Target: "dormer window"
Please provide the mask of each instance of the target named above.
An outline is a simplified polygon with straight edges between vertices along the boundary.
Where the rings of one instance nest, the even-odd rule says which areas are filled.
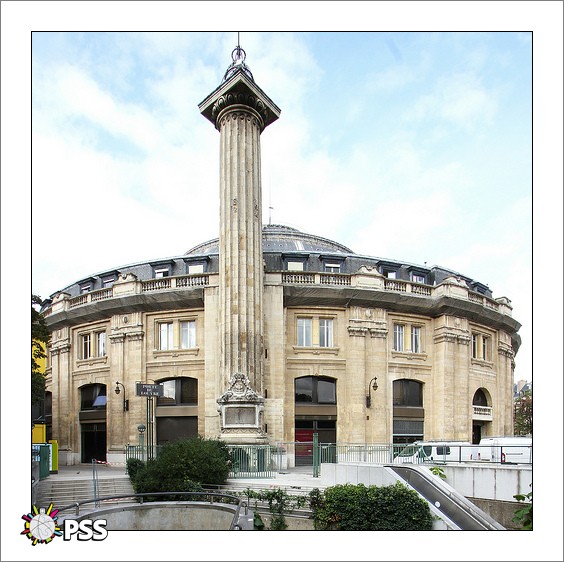
[[[326,262],[324,265],[324,271],[330,273],[340,273],[341,271],[341,264],[339,263],[332,263]]]
[[[290,271],[304,271],[304,262],[302,261],[288,261],[287,264],[287,270]]]
[[[419,283],[424,284],[426,283],[426,279],[425,275],[418,273],[412,272],[411,275],[411,281],[415,283]]]
[[[391,279],[396,279],[397,277],[397,271],[388,269],[384,269],[383,271],[383,275],[388,278]]]
[[[92,284],[90,283],[86,283],[88,284],[82,284],[80,287],[80,292],[81,294],[85,294],[91,291],[92,289]]]
[[[153,273],[153,278],[158,279],[172,276],[173,268],[175,262],[172,260],[164,260],[161,261],[150,263]]]

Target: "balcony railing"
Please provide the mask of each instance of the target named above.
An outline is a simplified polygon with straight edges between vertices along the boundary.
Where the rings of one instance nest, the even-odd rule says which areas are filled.
[[[491,421],[493,420],[493,411],[492,407],[473,406],[473,419]]]
[[[271,273],[271,278],[276,284],[276,274],[283,285],[314,285],[344,287],[362,287],[368,290],[387,291],[420,297],[436,298],[445,295],[469,301],[507,315],[511,316],[511,306],[505,303],[503,298],[495,300],[455,283],[444,283],[434,286],[405,280],[384,278],[380,276],[366,276],[361,273],[353,274],[318,272],[281,271]],[[146,280],[144,281],[132,280],[133,289],[124,290],[125,283],[117,283],[112,287],[94,291],[70,298],[64,296],[43,311],[45,316],[64,310],[72,309],[118,296],[123,294],[157,292],[178,289],[186,289],[210,286],[210,273],[204,273]]]

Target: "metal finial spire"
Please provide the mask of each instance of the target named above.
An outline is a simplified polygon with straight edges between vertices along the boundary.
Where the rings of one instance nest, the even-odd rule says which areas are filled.
[[[236,48],[231,53],[232,62],[229,66],[223,78],[222,82],[224,82],[230,78],[234,74],[239,70],[242,70],[249,77],[254,81],[253,76],[249,68],[245,63],[246,56],[246,52],[240,46],[240,42],[239,31],[238,34],[238,40]]]

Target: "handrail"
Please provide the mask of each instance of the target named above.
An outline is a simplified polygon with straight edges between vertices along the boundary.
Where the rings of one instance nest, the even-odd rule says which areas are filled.
[[[192,492],[182,491],[173,491],[171,492],[149,492],[111,496],[98,497],[93,499],[76,502],[58,508],[59,513],[74,508],[76,517],[80,516],[80,506],[88,504],[94,503],[95,507],[99,507],[102,501],[131,498],[141,498],[139,503],[143,504],[143,497],[180,495],[183,496],[200,496],[204,497],[209,496],[209,503],[213,504],[215,498],[226,498],[236,500],[237,504],[233,518],[231,522],[229,530],[241,530],[241,527],[237,524],[242,506],[244,507],[246,516],[248,510],[248,505],[242,497],[235,496],[231,494],[219,493],[211,491]],[[223,502],[233,504],[236,502]],[[199,500],[191,500],[195,502]]]
[[[92,473],[93,487],[94,499],[96,500],[98,496],[98,476],[96,463],[96,459],[92,458]],[[95,504],[97,508],[99,506],[99,502]]]

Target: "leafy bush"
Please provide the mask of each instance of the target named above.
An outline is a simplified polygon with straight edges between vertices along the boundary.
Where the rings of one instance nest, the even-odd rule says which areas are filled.
[[[272,515],[269,530],[286,530],[288,526],[284,515],[291,512],[295,509],[303,507],[306,502],[306,498],[302,496],[297,496],[289,495],[284,489],[278,488],[268,490],[254,491],[247,487],[245,494],[249,500],[255,499],[255,520],[254,524],[255,528],[263,530],[264,526],[262,519],[256,510],[257,506],[257,500],[267,502],[269,506],[269,510]]]
[[[142,467],[134,467],[134,473],[131,478],[134,489],[137,493],[179,491],[203,491],[202,484],[223,484],[227,481],[229,453],[226,444],[220,441],[198,437],[191,439],[167,444],[162,447],[157,458],[150,460]],[[173,496],[155,497],[151,499],[188,499],[188,497]]]
[[[532,491],[526,494],[518,494],[513,496],[517,501],[522,502],[528,502],[522,507],[516,510],[513,517],[512,521],[517,523],[521,523],[522,526],[522,530],[533,530],[533,512],[532,495]]]
[[[146,465],[142,460],[134,458],[128,458],[126,464],[126,471],[130,478],[130,480],[134,481],[138,471]]]
[[[313,513],[315,529],[323,530],[432,530],[433,518],[427,503],[416,492],[399,483],[393,485],[382,487],[346,484],[326,488],[323,493],[316,489],[310,493],[310,503]]]

